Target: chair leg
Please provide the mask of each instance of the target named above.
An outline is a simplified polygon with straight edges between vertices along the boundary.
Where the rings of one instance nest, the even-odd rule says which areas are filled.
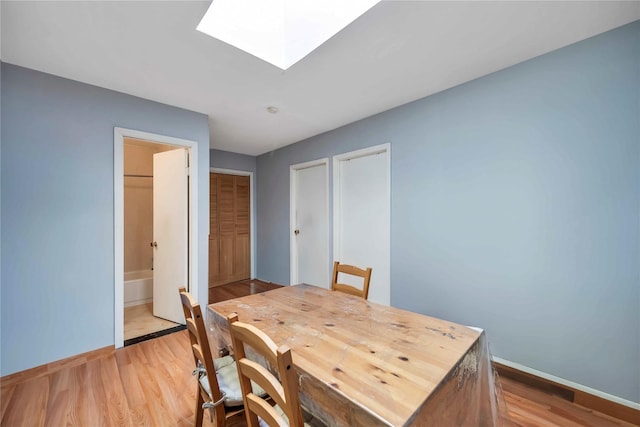
[[[224,411],[215,410],[214,419],[214,425],[217,427],[225,427],[226,425],[226,417],[224,413]]]
[[[203,421],[203,414],[204,410],[202,406],[204,402],[200,389],[198,385],[197,391],[197,395],[195,413],[195,419],[194,426],[197,427],[202,427]]]
[[[212,412],[211,413],[212,417],[213,415],[213,419],[214,427],[225,427],[226,425],[226,416],[224,408],[224,405],[220,405],[212,409],[207,410]]]

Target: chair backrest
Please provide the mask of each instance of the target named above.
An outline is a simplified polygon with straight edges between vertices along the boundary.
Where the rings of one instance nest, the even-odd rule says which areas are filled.
[[[285,346],[277,347],[270,337],[254,326],[249,324],[238,321],[238,314],[234,313],[228,316],[230,333],[240,380],[248,427],[258,427],[258,416],[271,427],[286,425],[300,427],[304,425],[299,399],[298,380],[292,361],[291,350]],[[251,380],[261,386],[279,407],[287,418],[286,420],[265,400],[252,392]],[[268,364],[270,369],[247,357],[245,344],[262,357]],[[271,370],[276,371],[280,380],[273,374]]]
[[[334,264],[331,290],[338,291],[361,297],[367,299],[368,297],[369,287],[372,270],[372,268],[361,269],[361,268],[345,264],[341,264],[335,260]],[[348,284],[340,283],[338,281],[338,274],[341,273],[363,278],[363,287],[360,289]]]
[[[192,351],[196,368],[198,375],[199,392],[206,402],[210,399],[214,402],[220,401],[223,397],[220,390],[212,357],[200,306],[184,287],[181,287],[179,291],[185,317],[186,324],[190,339]],[[217,405],[213,408],[214,412],[213,417],[217,425],[225,419],[225,412],[224,405]],[[206,376],[211,394],[209,394],[200,380],[204,374]]]

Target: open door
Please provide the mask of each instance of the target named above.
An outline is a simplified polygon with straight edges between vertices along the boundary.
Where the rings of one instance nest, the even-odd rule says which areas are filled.
[[[185,148],[178,149],[154,154],[153,167],[153,233],[154,239],[152,243],[153,249],[153,315],[184,325],[185,321],[178,292],[178,288],[182,286],[188,287],[188,153]]]

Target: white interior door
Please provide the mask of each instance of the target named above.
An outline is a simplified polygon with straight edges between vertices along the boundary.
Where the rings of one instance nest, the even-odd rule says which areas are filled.
[[[292,166],[291,175],[292,210],[291,215],[292,235],[291,250],[292,254],[291,277],[291,284],[305,283],[327,288],[329,287],[328,225],[328,183],[327,160],[317,163]]]
[[[184,317],[178,292],[178,288],[182,286],[188,287],[188,172],[187,168],[188,154],[187,149],[182,148],[154,154],[153,167],[153,233],[154,237],[153,284],[153,315],[178,323],[185,323]]]
[[[390,145],[384,145],[334,157],[334,260],[362,268],[371,267],[372,271],[368,299],[374,302],[389,305],[390,299]],[[349,283],[349,279],[340,277],[342,282]],[[362,281],[352,283],[360,287]]]

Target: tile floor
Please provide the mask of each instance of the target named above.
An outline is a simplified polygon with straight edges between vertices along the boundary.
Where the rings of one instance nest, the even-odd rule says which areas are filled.
[[[124,341],[155,332],[179,326],[179,324],[157,317],[153,316],[153,307],[151,302],[149,303],[124,308]]]

